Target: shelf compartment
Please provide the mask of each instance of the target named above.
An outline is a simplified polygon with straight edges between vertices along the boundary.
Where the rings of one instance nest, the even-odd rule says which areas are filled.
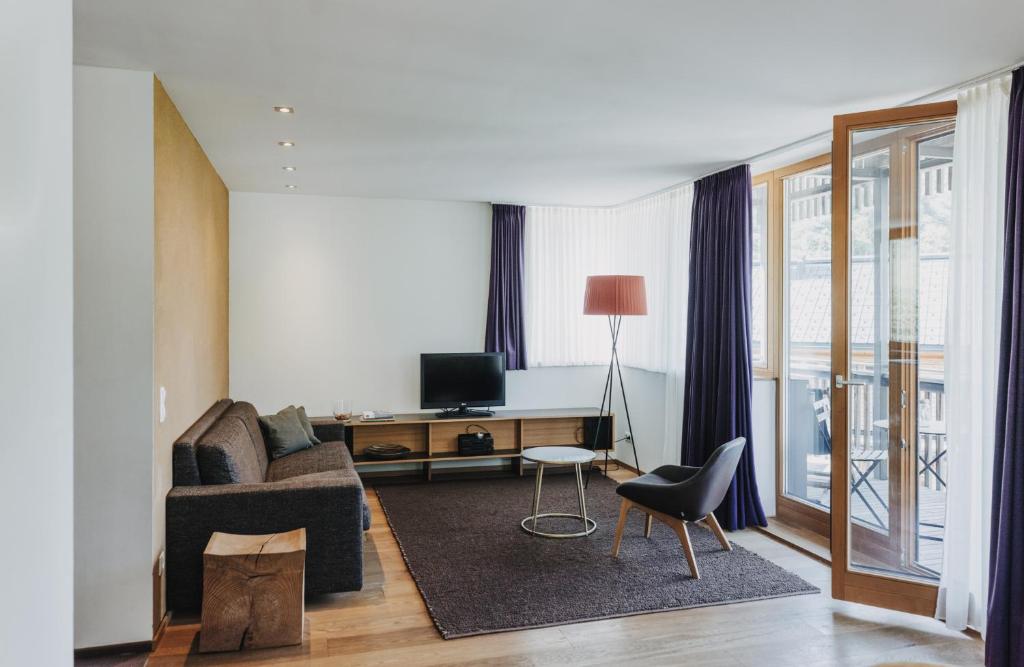
[[[516,449],[497,449],[493,452],[488,454],[461,456],[454,452],[437,453],[429,456],[415,453],[405,458],[385,460],[369,458],[362,453],[353,457],[355,466],[399,464],[418,464],[442,461],[449,461],[479,459],[512,458],[518,458],[522,454]]]
[[[513,450],[518,451],[516,420],[497,420],[493,418],[476,422],[438,422],[429,424],[429,454],[434,455],[441,454],[458,456],[458,436],[468,432],[472,433],[481,430],[490,432],[494,441],[495,450]]]
[[[362,456],[367,446],[374,444],[398,444],[409,448],[412,452],[411,456],[421,457],[427,455],[428,449],[427,427],[423,424],[406,424],[391,423],[387,424],[380,424],[371,429],[351,429],[352,437],[352,451],[355,457]]]

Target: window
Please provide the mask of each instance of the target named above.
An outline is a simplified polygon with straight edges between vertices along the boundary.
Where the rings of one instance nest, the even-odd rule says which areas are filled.
[[[786,496],[823,507],[828,507],[831,484],[829,389],[830,385],[832,276],[831,259],[831,165],[828,161],[780,178],[783,195],[783,213],[782,220],[784,244],[782,362],[780,376],[782,403],[782,439],[784,492]]]
[[[752,189],[752,270],[751,293],[751,341],[752,363],[755,368],[769,368],[768,323],[769,301],[768,272],[768,228],[769,222],[768,201],[769,179],[760,177],[759,182],[755,182]]]
[[[526,215],[525,261],[527,343],[531,366],[606,365],[610,357],[610,339],[607,318],[582,315],[586,276],[604,274],[632,274],[645,276],[648,316],[624,318],[618,352],[623,365],[661,372],[669,369],[669,338],[677,327],[686,328],[684,295],[688,261],[687,248],[692,200],[692,186],[684,186],[616,208],[528,207]]]
[[[756,374],[778,378],[777,399],[777,516],[788,522],[818,532],[825,522],[809,517],[808,510],[827,513],[831,474],[829,447],[830,418],[828,396],[831,341],[831,158],[826,154],[759,175],[753,180],[752,203],[752,233],[754,246],[752,260],[752,355]],[[763,296],[758,285],[763,280],[765,285]],[[760,363],[759,345],[765,360]]]

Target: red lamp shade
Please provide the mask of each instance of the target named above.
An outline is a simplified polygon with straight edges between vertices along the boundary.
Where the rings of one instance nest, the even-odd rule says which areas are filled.
[[[647,315],[645,283],[643,276],[629,275],[601,275],[587,277],[584,307],[584,314],[591,315]]]

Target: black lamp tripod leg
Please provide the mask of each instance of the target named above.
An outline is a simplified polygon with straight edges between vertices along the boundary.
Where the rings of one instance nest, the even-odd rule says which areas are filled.
[[[613,318],[609,315],[609,327],[612,340],[612,346],[610,363],[610,367],[618,365],[617,348],[617,343],[621,326],[622,316],[615,316],[613,323]],[[609,455],[611,448],[615,446],[615,434],[612,430],[612,423],[610,415],[612,410],[612,404],[614,388],[614,378],[609,386],[608,408],[609,414],[609,447],[605,449],[604,456],[604,474],[607,479],[609,460]],[[619,371],[620,389],[621,387],[621,371]]]
[[[621,389],[624,409],[626,415],[627,427],[629,431],[630,441],[634,454],[634,458],[637,474],[642,474],[638,460],[638,456],[634,433],[631,424],[631,420],[621,370],[616,350],[614,353],[614,360],[618,375]]]
[[[600,440],[600,435],[605,405],[607,401],[609,412],[611,412],[611,393],[613,378],[613,372],[614,356],[610,361],[605,383],[602,394],[602,398],[597,425],[595,431],[594,441],[592,449],[596,449]],[[587,476],[584,488],[588,488],[591,474],[595,465],[589,464],[587,472]],[[605,474],[608,472],[606,468]]]
[[[618,377],[626,419],[637,472],[640,473],[638,454],[629,411],[620,364],[617,352],[617,342],[621,326],[622,316],[609,316],[608,320],[612,343],[611,357],[602,396],[601,406],[594,438],[593,449],[596,450],[599,445],[601,429],[604,418],[604,409],[607,404],[610,419],[614,387],[613,371]],[[604,473],[607,478],[609,459],[609,448],[606,448]],[[588,468],[586,486],[589,485],[590,476],[594,467],[592,463]],[[614,445],[614,433],[611,433],[611,444]]]

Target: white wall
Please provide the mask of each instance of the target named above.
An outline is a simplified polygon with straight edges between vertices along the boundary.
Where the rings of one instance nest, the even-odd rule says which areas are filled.
[[[73,381],[72,352],[72,10],[70,0],[2,1],[0,9],[0,86],[6,102],[0,106],[0,127],[4,128],[3,157],[0,161],[0,312],[4,313],[0,333],[0,417],[5,425],[2,464],[0,468],[0,529],[5,537],[0,553],[0,665],[69,665],[72,655],[72,525],[73,515],[72,422]]]
[[[261,412],[272,412],[292,402],[305,404],[312,413],[329,415],[334,398],[354,400],[356,408],[419,411],[419,354],[425,352],[483,350],[488,285],[491,211],[489,204],[232,193],[230,201],[230,381],[232,398],[252,401]],[[598,368],[552,368],[508,373],[507,408],[591,406],[598,402],[605,372]]]
[[[419,353],[482,349],[487,289],[490,207],[482,204],[232,193],[230,199],[230,381],[232,397],[252,401],[260,411],[274,411],[292,402],[304,403],[314,414],[329,414],[333,398],[352,398],[360,409],[385,408],[402,411],[419,409]]]
[[[622,368],[623,376],[633,433],[641,470],[648,471],[664,463],[679,464],[678,460],[664,461],[665,405],[665,374],[633,368]],[[629,432],[629,425],[616,381],[613,405],[616,414],[618,437],[622,437]],[[630,465],[635,465],[631,441],[618,442],[616,448],[617,458]],[[629,325],[627,317],[624,327]],[[681,433],[675,439],[681,440]]]
[[[75,406],[75,647],[86,647],[151,640],[152,636],[152,591],[153,361],[154,239],[153,168],[153,77],[147,72],[75,66],[74,75]]]
[[[752,412],[754,447],[755,472],[759,493],[766,516],[771,517],[776,515],[776,472],[775,468],[776,454],[776,380],[754,380],[753,387],[753,401]]]

